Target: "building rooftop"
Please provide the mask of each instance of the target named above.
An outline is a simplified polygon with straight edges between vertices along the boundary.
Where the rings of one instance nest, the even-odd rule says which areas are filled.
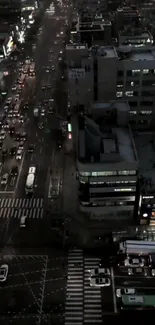
[[[135,148],[133,144],[133,140],[131,132],[129,127],[114,127],[111,125],[107,126],[103,126],[102,123],[98,124],[93,120],[85,116],[84,121],[84,128],[79,127],[79,144],[78,142],[79,150],[79,161],[80,161],[86,164],[92,163],[99,164],[103,163],[107,164],[115,164],[123,162],[137,164],[137,158]]]
[[[152,38],[152,37],[151,33],[147,30],[143,30],[139,28],[131,28],[131,26],[128,27],[130,28],[126,28],[123,30],[119,31],[119,35],[122,36],[127,36],[146,38]]]
[[[144,191],[153,192],[155,189],[155,134],[148,133],[148,135],[145,131],[145,133],[139,134],[136,133],[134,136],[135,143],[139,160],[139,173],[141,177],[145,180],[144,185],[145,183]]]
[[[122,60],[126,60],[126,59],[134,61],[154,61],[155,59],[155,47],[153,46],[147,47],[149,46],[145,46],[142,48],[133,48],[132,46],[128,45],[122,45],[117,48],[117,50],[118,56],[121,57]]]
[[[116,58],[118,57],[117,52],[115,48],[116,47],[110,46],[93,46],[91,49],[91,51],[92,55],[97,54],[99,56],[101,56],[107,58],[107,57],[110,58]]]

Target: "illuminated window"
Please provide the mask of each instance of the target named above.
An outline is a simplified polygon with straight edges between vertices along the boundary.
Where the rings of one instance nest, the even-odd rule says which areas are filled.
[[[132,70],[132,75],[139,75],[140,73],[140,69],[135,69],[137,70]]]
[[[132,91],[126,91],[125,94],[127,97],[133,97],[134,92]]]
[[[134,170],[127,170],[129,171],[123,170],[125,171],[118,171],[118,175],[125,175],[123,176],[130,175],[136,175],[136,171]]]
[[[116,92],[116,97],[119,98],[123,96],[123,92]]]
[[[149,69],[143,69],[143,74],[149,74]]]
[[[152,113],[152,111],[141,111],[140,114],[143,115],[151,115]]]
[[[137,115],[137,111],[129,111],[129,114],[132,115]]]

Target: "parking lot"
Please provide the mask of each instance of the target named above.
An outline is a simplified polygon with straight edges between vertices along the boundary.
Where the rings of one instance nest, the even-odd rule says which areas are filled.
[[[56,257],[51,258],[45,255],[5,255],[1,260],[1,264],[6,264],[9,266],[9,270],[7,280],[4,285],[1,281],[0,290],[0,298],[1,302],[0,307],[0,321],[2,325],[7,319],[13,321],[21,321],[23,325],[29,321],[33,320],[33,324],[37,324],[42,314],[42,320],[50,318],[52,320],[63,318],[64,300],[66,277],[64,266],[64,256],[58,258]]]

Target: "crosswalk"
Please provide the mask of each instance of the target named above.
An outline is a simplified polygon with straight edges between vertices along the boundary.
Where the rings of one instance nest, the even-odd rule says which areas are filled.
[[[30,219],[39,219],[43,218],[44,208],[44,199],[42,198],[2,198],[4,199],[0,199],[0,218],[4,219],[7,218],[11,218],[20,219],[22,215],[23,216],[27,216]]]
[[[83,254],[82,250],[81,250],[74,249],[69,251],[68,258],[68,272],[66,292],[66,296],[65,315],[65,325],[82,325],[83,323]]]
[[[68,254],[68,268],[67,279],[66,292],[65,315],[65,325],[80,325],[97,324],[102,323],[102,316],[101,293],[101,288],[92,287],[90,286],[89,271],[91,269],[93,269],[99,266],[99,259],[94,257],[88,258],[83,256],[83,251],[79,249],[71,249]]]
[[[99,258],[85,258],[84,261],[84,324],[97,324],[102,323],[102,314],[101,295],[101,288],[95,287],[92,288],[90,285],[90,281],[89,270],[92,269],[99,267]]]

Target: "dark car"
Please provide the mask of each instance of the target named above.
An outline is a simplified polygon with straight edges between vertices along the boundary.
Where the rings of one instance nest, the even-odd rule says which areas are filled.
[[[7,156],[7,149],[3,149],[2,152],[2,156],[3,158]]]
[[[20,136],[21,140],[26,141],[27,137],[27,136],[26,132],[23,132]]]
[[[15,139],[16,141],[20,141],[20,139],[21,137],[19,132],[18,131],[15,135]]]
[[[16,146],[13,146],[10,150],[10,156],[14,156],[16,153]]]
[[[17,176],[18,174],[18,166],[13,166],[11,170],[11,176]]]
[[[9,126],[9,133],[12,137],[15,133],[15,127],[11,126],[10,128]]]
[[[28,148],[28,153],[33,153],[34,149],[34,145],[32,144],[30,144]]]
[[[0,142],[0,151],[2,149],[3,143],[4,142]]]

